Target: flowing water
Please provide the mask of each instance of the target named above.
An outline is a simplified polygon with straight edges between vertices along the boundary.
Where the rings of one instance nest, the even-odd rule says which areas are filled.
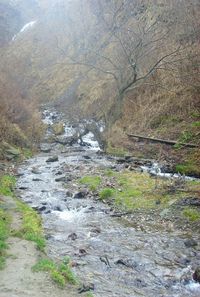
[[[98,153],[99,148],[91,132],[83,138],[91,146],[83,146],[77,145],[64,147],[57,144],[42,144],[46,149],[50,147],[51,151],[42,152],[24,163],[19,169],[20,176],[17,184],[18,192],[22,200],[39,210],[42,216],[47,240],[48,254],[55,259],[61,259],[65,256],[70,256],[75,264],[74,270],[84,284],[94,283],[94,295],[99,297],[108,296],[133,297],[142,296],[155,297],[195,297],[200,296],[200,285],[192,280],[192,274],[196,266],[200,265],[200,252],[199,248],[186,247],[184,243],[185,238],[181,232],[147,231],[139,231],[129,224],[123,218],[114,218],[110,216],[110,208],[87,193],[80,194],[80,185],[76,180],[86,174],[94,175],[101,168],[112,168],[115,164],[114,160]],[[51,125],[58,114],[45,112],[45,122]],[[73,134],[73,128],[66,123],[64,136]],[[57,155],[59,161],[51,162],[46,162],[48,158]]]

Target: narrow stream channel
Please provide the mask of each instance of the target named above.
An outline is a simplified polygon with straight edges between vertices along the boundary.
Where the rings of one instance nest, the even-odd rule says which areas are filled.
[[[191,247],[186,247],[184,243],[185,239],[181,232],[145,231],[139,231],[129,225],[121,218],[114,218],[110,216],[110,207],[90,196],[76,180],[87,174],[93,175],[101,168],[110,168],[115,165],[115,161],[98,153],[98,145],[91,132],[83,138],[90,146],[82,146],[78,144],[64,147],[56,143],[51,144],[47,143],[42,144],[44,151],[23,163],[19,169],[20,176],[17,185],[17,191],[21,199],[33,207],[37,208],[41,213],[47,238],[48,255],[56,259],[61,259],[65,256],[70,256],[76,265],[73,269],[83,283],[94,283],[94,295],[100,297],[108,296],[133,297],[141,296],[156,297],[200,297],[200,284],[195,283],[192,279],[192,274],[196,266],[200,265],[200,249]],[[51,125],[56,115],[46,112],[45,122]],[[66,124],[65,135],[71,135],[73,128]],[[53,162],[46,162],[49,158],[57,155],[58,160]]]

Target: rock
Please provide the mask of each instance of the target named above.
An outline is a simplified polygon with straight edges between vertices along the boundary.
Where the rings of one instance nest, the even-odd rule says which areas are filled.
[[[88,253],[87,252],[84,248],[80,248],[79,251],[79,256],[84,256]]]
[[[87,155],[84,155],[83,158],[87,160],[91,159],[91,157]]]
[[[56,175],[62,175],[64,173],[61,171],[59,171],[54,174]]]
[[[34,178],[31,180],[36,181],[42,181],[42,179],[38,178]]]
[[[54,207],[54,210],[57,211],[61,212],[62,210],[61,206],[58,205]]]
[[[39,207],[37,210],[40,212],[42,212],[46,210],[46,206],[42,205],[44,206]]]
[[[58,182],[65,182],[66,181],[66,177],[64,176],[58,178],[56,178],[55,181]]]
[[[193,239],[187,239],[184,243],[186,247],[194,247],[198,245],[198,243]]]
[[[53,162],[57,162],[58,160],[58,156],[53,156],[49,158],[45,161],[48,163]]]
[[[101,256],[100,258],[99,256],[100,261],[107,265],[107,266],[111,267],[109,261],[108,257],[106,256]]]
[[[131,259],[120,259],[118,260],[114,263],[118,265],[120,264],[125,266],[129,268],[135,269],[138,268],[138,263],[135,261]]]
[[[193,278],[195,281],[200,283],[200,267],[197,267],[193,275]]]
[[[41,144],[40,148],[41,152],[48,153],[52,152],[51,151],[51,146],[44,144],[45,145]]]
[[[21,186],[20,185],[19,190],[27,190],[28,188],[29,187]]]
[[[66,194],[67,197],[73,197],[73,193],[69,191],[67,191]]]
[[[101,229],[98,227],[96,227],[90,230],[92,231],[90,232],[98,234],[101,233]]]
[[[88,193],[88,192],[83,190],[83,191],[78,192],[74,194],[73,198],[76,199],[80,199],[85,198]]]
[[[92,283],[88,283],[90,284],[83,284],[78,290],[78,291],[80,294],[86,292],[93,290],[94,290],[94,284]]]
[[[134,281],[134,285],[138,288],[142,288],[147,286],[148,285],[144,282],[145,281],[138,278],[137,277]]]
[[[72,136],[67,136],[69,137],[58,137],[55,139],[55,143],[56,142],[63,145],[70,145],[70,146],[78,140]]]
[[[65,125],[61,122],[54,124],[51,126],[53,131],[55,135],[62,135],[65,131],[64,126]]]
[[[195,206],[200,207],[200,198],[196,197],[187,197],[183,199],[178,202],[179,205],[188,206]]]
[[[76,233],[71,233],[68,237],[68,239],[74,240],[73,241],[77,239],[78,237]]]
[[[41,173],[38,168],[34,167],[33,167],[31,171],[33,174],[40,174]]]

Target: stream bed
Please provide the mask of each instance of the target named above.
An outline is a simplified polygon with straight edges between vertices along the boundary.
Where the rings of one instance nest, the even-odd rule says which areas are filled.
[[[139,296],[158,297],[200,297],[200,284],[193,282],[192,277],[195,267],[200,266],[200,246],[186,247],[184,234],[180,231],[167,232],[163,231],[144,231],[135,229],[122,218],[115,218],[110,215],[110,207],[91,195],[86,189],[78,183],[78,179],[87,174],[94,175],[99,168],[103,169],[115,167],[115,160],[99,153],[98,143],[93,138],[93,134],[89,133],[83,137],[84,145],[79,144],[62,146],[57,143],[43,143],[41,153],[26,161],[19,168],[19,178],[17,184],[17,193],[21,199],[41,213],[47,241],[47,249],[49,256],[57,260],[62,259],[66,256],[70,256],[75,265],[73,269],[80,279],[82,283],[91,285],[94,289],[94,296],[102,297],[106,296],[135,297]],[[50,125],[54,122],[55,115],[45,112],[45,122]],[[70,136],[74,129],[67,123],[65,129],[65,135]],[[198,235],[194,235],[195,240],[199,242]]]

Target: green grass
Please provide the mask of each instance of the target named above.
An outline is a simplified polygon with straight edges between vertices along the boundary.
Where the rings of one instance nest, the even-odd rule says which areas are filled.
[[[67,283],[74,284],[74,285],[78,283],[76,276],[74,274],[71,269],[70,264],[69,258],[64,258],[62,262],[59,264],[54,263],[52,260],[48,259],[42,259],[36,264],[32,267],[32,270],[35,272],[42,271],[46,271],[50,273],[50,276],[52,279],[59,287],[64,288]]]
[[[108,177],[111,177],[115,175],[115,172],[111,169],[107,169],[104,171],[104,175]]]
[[[105,188],[101,190],[99,194],[99,196],[101,200],[107,199],[113,196],[115,192],[115,190],[111,188]]]
[[[16,183],[16,181],[15,177],[14,177],[10,175],[3,175],[0,179],[0,194],[2,195],[9,196],[13,196],[13,190]]]
[[[82,184],[84,184],[88,186],[91,191],[95,191],[101,183],[101,178],[98,176],[86,176],[82,178],[81,178],[79,182]]]
[[[193,208],[189,207],[188,207],[184,209],[182,213],[184,217],[185,217],[191,221],[192,222],[199,220],[200,220],[200,212],[197,210]]]
[[[0,205],[0,269],[3,269],[5,264],[6,252],[7,246],[6,241],[9,235],[9,231],[10,219],[9,215],[2,209],[1,208],[1,203]]]
[[[85,296],[88,297],[94,297],[94,296],[91,292],[87,292]]]
[[[167,192],[166,187],[170,181],[159,179],[161,180],[156,180],[152,178],[146,173],[141,173],[126,171],[122,173],[115,173],[115,177],[117,181],[117,185],[115,190],[111,189],[112,191],[112,198],[116,206],[121,209],[131,211],[137,209],[144,209],[163,208],[168,206],[170,201],[175,199],[179,199],[182,195],[178,192],[172,195]]]
[[[36,211],[35,211],[27,205],[19,201],[17,201],[18,210],[22,213],[22,228],[13,235],[15,235],[31,241],[35,242],[38,249],[42,251],[44,251],[45,245],[45,241],[42,228],[42,222],[40,217],[37,213]]]
[[[180,174],[190,175],[188,174],[200,175],[200,169],[198,165],[192,162],[186,162],[182,164],[177,164],[175,168],[177,172],[182,173]]]
[[[200,127],[200,121],[197,121],[192,123],[192,127]]]

